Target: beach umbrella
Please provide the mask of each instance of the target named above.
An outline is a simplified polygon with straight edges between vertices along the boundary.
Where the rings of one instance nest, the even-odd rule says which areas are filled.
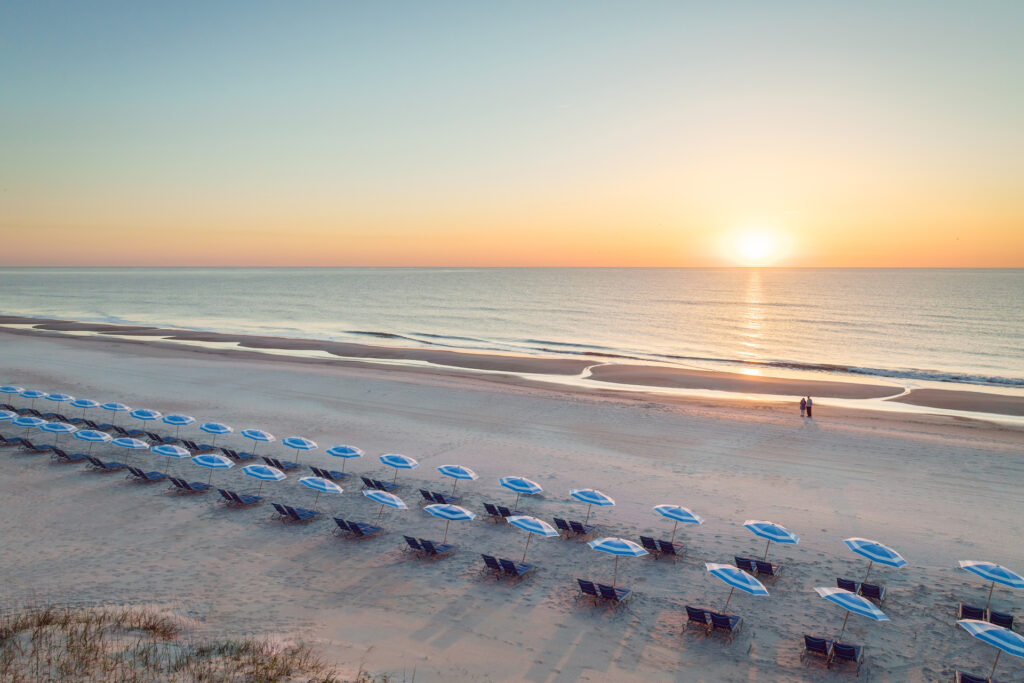
[[[997,648],[998,652],[989,677],[990,681],[994,675],[1000,654],[1004,652],[1017,657],[1024,658],[1024,637],[1013,631],[990,623],[985,621],[965,619],[957,621],[958,625],[962,627],[972,636]]]
[[[442,465],[437,468],[439,472],[443,475],[454,479],[452,494],[454,495],[457,484],[459,480],[474,480],[478,479],[478,475],[472,470],[466,467],[459,465]]]
[[[746,572],[732,565],[712,563],[706,563],[707,571],[730,586],[730,593],[722,611],[727,608],[735,589],[739,589],[743,592],[756,596],[768,596],[768,591],[762,583]]]
[[[282,444],[290,448],[295,449],[295,461],[297,464],[299,451],[310,451],[318,448],[318,443],[302,437],[294,436],[282,439]]]
[[[231,427],[221,423],[211,422],[200,424],[199,429],[205,433],[208,433],[213,435],[211,446],[215,446],[217,436],[220,435],[230,434],[235,430]]]
[[[12,402],[13,400],[13,395],[20,395],[24,388],[19,386],[11,385],[0,386],[0,393],[5,394],[12,395]]]
[[[513,506],[513,510],[517,508],[520,495],[524,493],[531,495],[539,493],[543,490],[541,486],[532,480],[522,477],[514,476],[499,478],[499,484],[504,487],[516,492],[516,498]]]
[[[29,429],[33,427],[39,427],[47,422],[41,418],[32,416],[20,416],[12,420],[13,425],[25,427],[25,431],[22,438],[27,437]]]
[[[381,507],[377,517],[379,520],[385,506],[404,510],[408,509],[407,506],[401,498],[391,493],[382,490],[372,489],[363,489],[363,495],[376,502],[381,503]]]
[[[343,462],[341,472],[344,473],[347,459],[360,457],[364,454],[362,450],[354,446],[348,445],[339,445],[326,449],[325,452],[329,455],[335,457],[342,458]]]
[[[673,542],[679,522],[699,525],[704,523],[703,518],[683,506],[663,504],[654,506],[653,510],[658,514],[669,519],[675,520],[672,535],[669,543]]]
[[[149,444],[138,439],[126,437],[112,439],[111,444],[112,445],[127,449],[129,452],[126,456],[126,462],[131,450],[147,450],[151,447]]]
[[[103,431],[91,430],[80,430],[72,434],[75,438],[89,443],[89,447],[86,456],[91,455],[91,449],[95,443],[107,443],[113,440],[112,439],[111,435]]]
[[[613,537],[607,537],[591,541],[587,544],[595,550],[606,553],[611,554],[615,556],[615,564],[612,587],[614,587],[617,580],[617,569],[618,557],[623,556],[637,557],[649,554],[646,550],[635,542],[625,539]]]
[[[413,469],[419,466],[419,462],[408,456],[392,453],[379,456],[380,462],[395,469],[395,475],[393,481],[397,481],[398,470],[403,469]]]
[[[183,459],[191,457],[191,453],[186,449],[179,446],[168,444],[163,444],[151,447],[150,451],[166,458],[165,473],[167,473],[171,459]]]
[[[603,506],[614,506],[615,502],[612,498],[600,491],[592,489],[571,489],[570,494],[572,497],[588,504],[587,514],[584,523],[588,522],[592,505]]]
[[[330,480],[318,477],[309,476],[299,479],[300,484],[317,492],[314,504],[314,510],[320,494],[325,492],[341,494],[343,491],[342,487]]]
[[[263,442],[268,443],[274,441],[275,437],[271,433],[256,429],[246,429],[239,432],[243,437],[253,441],[252,454],[254,457],[258,443]]]
[[[180,429],[182,426],[186,426],[195,423],[195,418],[190,416],[177,414],[173,414],[162,417],[162,422],[176,427],[175,438],[179,438]]]
[[[0,421],[8,421],[13,420],[18,417],[18,413],[8,410],[0,410]]]
[[[428,513],[436,517],[446,519],[446,523],[444,536],[442,543],[446,542],[447,533],[450,521],[472,520],[476,517],[475,513],[456,505],[446,504],[432,504],[424,508]]]
[[[192,457],[192,464],[210,469],[210,474],[207,484],[212,483],[212,476],[215,469],[230,469],[234,464],[231,460],[221,455],[211,454],[203,454]]]
[[[796,535],[784,527],[775,523],[768,521],[748,520],[744,522],[744,526],[756,536],[767,539],[766,547],[763,558],[766,561],[769,547],[771,542],[783,544],[796,544],[800,541]]]
[[[46,392],[36,390],[24,389],[20,392],[19,392],[22,397],[30,399],[30,409],[34,409],[34,401],[47,395]]]
[[[71,406],[82,409],[82,419],[85,419],[85,411],[88,409],[93,409],[99,407],[99,403],[90,399],[78,398],[70,402]]]
[[[904,558],[894,550],[876,541],[868,539],[854,537],[843,540],[848,548],[855,553],[869,559],[869,564],[864,580],[866,581],[870,573],[873,563],[877,563],[896,568],[902,567],[907,564]]]
[[[52,402],[57,403],[69,402],[74,401],[74,397],[67,394],[61,393],[52,393],[46,395],[45,399]]]
[[[278,469],[270,466],[254,464],[246,466],[242,468],[243,473],[260,481],[257,496],[261,492],[262,484],[266,481],[280,481],[286,478],[286,474]]]
[[[545,537],[558,536],[558,531],[546,522],[535,517],[522,515],[510,516],[506,518],[507,522],[511,525],[528,532],[527,540],[526,544],[521,562],[525,562],[527,552],[532,535],[536,534]]]
[[[113,413],[111,424],[116,426],[117,414],[123,412],[130,412],[131,408],[125,404],[114,402],[100,404],[100,409],[106,410]]]
[[[958,562],[960,567],[981,577],[991,582],[990,590],[986,604],[986,610],[989,606],[994,588],[996,583],[1017,589],[1024,589],[1024,577],[1019,574],[1000,565],[983,561],[968,561],[962,560]]]
[[[159,420],[163,415],[158,411],[149,409],[136,409],[129,412],[130,416],[138,420],[142,423]]]
[[[844,608],[846,612],[840,634],[834,641],[841,642],[850,613],[854,613],[876,621],[886,621],[890,620],[885,614],[866,598],[841,588],[821,587],[815,587],[814,590],[823,598]]]
[[[79,429],[75,426],[67,423],[59,422],[48,422],[40,426],[40,429],[47,432],[55,434],[54,448],[59,444],[59,438],[61,434],[67,434],[76,432]]]

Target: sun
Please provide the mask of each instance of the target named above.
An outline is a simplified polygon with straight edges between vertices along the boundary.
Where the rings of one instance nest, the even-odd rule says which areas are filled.
[[[782,237],[778,231],[768,227],[758,227],[737,231],[730,240],[729,251],[733,259],[742,264],[750,266],[767,265],[773,263],[781,256],[782,246]]]

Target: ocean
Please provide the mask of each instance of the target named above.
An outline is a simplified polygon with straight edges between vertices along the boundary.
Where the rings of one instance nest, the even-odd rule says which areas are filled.
[[[891,378],[911,386],[916,381],[978,387],[1024,387],[1024,269],[870,269],[314,268],[0,268],[0,314],[163,326],[203,330],[394,345],[465,349],[626,362],[654,362],[696,369],[757,370],[765,374],[799,371],[825,375]]]

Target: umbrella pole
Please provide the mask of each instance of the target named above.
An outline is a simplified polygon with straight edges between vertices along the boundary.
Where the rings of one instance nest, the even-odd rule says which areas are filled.
[[[383,504],[382,503],[378,514],[376,519],[380,519],[383,512],[385,505]]]
[[[847,610],[844,620],[841,631],[839,635],[836,640],[836,642],[841,642],[842,637],[845,631],[845,629],[850,612]]]
[[[591,511],[592,505],[593,504],[588,504],[588,509],[584,524],[586,524],[589,520],[589,515]]]
[[[617,565],[619,557],[616,554],[615,560],[613,578],[613,582],[612,586],[614,590],[614,588],[617,581]]]
[[[212,480],[213,468],[211,468],[210,471],[210,475],[208,479],[208,485],[212,484]]]
[[[764,560],[766,561],[768,550],[770,546],[771,540],[772,539],[768,539],[768,540],[764,554],[763,559]]]
[[[165,472],[163,473],[167,474],[169,470],[169,468],[170,458],[168,457],[164,459],[166,463],[165,466]]]
[[[678,525],[678,520],[676,520],[674,524],[673,530],[671,538],[670,543],[674,543],[674,537],[675,537]]]
[[[446,520],[446,524],[444,536],[442,543],[442,544],[446,543],[446,539],[449,525],[450,525],[450,520]]]
[[[731,601],[731,597],[735,589],[733,586],[730,590],[730,591],[729,595],[725,604],[722,611],[723,611],[723,614],[727,608],[730,601]]]
[[[991,598],[994,588],[995,582],[993,581],[991,585],[990,590],[986,604],[986,608],[987,610],[990,604]]]
[[[91,456],[91,450],[93,446],[94,442],[90,442],[89,445],[87,453],[87,457],[90,456]]]
[[[526,556],[526,552],[529,546],[530,541],[532,537],[532,534],[528,532],[527,541],[524,551],[523,558],[521,562],[525,562]]]
[[[518,503],[521,493],[517,491],[515,501],[513,506],[513,510],[516,510],[518,506]]]
[[[455,479],[453,484],[452,495],[454,496],[456,488],[458,481],[458,479]]]
[[[213,434],[213,439],[211,445],[211,446],[215,446],[217,435],[218,434]]]
[[[297,447],[295,450],[295,463],[298,464],[299,450]]]
[[[255,457],[256,450],[258,446],[258,441],[254,441],[254,444],[252,454]]]
[[[1000,656],[1002,650],[997,650],[997,655],[990,676],[990,680],[994,673],[999,660],[999,656]]]
[[[315,497],[314,505],[314,509],[316,509],[317,504],[320,493],[318,490]]]
[[[393,483],[396,483],[397,479],[398,470],[396,467],[393,481]]]
[[[866,581],[869,575],[873,564],[873,560],[869,560],[869,563],[866,575],[865,576],[864,581]]]
[[[261,479],[258,487],[258,491],[257,495],[260,495],[262,487],[263,482]]]

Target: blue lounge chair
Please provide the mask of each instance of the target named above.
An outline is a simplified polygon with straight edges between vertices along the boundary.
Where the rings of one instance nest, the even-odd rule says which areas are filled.
[[[179,494],[196,494],[205,492],[211,489],[212,485],[202,482],[189,482],[183,479],[170,477],[173,487],[172,491]]]
[[[432,505],[435,501],[433,495],[431,492],[424,489],[419,489],[422,498]]]
[[[499,563],[505,574],[516,579],[521,578],[535,568],[535,565],[524,563],[516,563],[511,560],[505,559],[499,559]]]
[[[592,525],[586,525],[577,521],[569,520],[569,526],[574,534],[584,536],[588,535],[596,529],[596,526]]]
[[[850,664],[854,665],[858,676],[861,664],[863,660],[863,646],[834,642],[832,650],[832,658],[830,662],[845,665]]]
[[[364,484],[364,488],[374,490],[378,489],[377,488],[372,479],[365,476],[360,477]]]
[[[302,508],[292,507],[294,506],[283,505],[289,517],[294,521],[307,521],[314,518],[320,514],[318,511]]]
[[[150,483],[165,479],[167,476],[164,472],[154,471],[146,472],[139,468],[127,466],[130,476],[141,482]]]
[[[231,496],[231,492],[223,489],[217,488],[218,492],[225,501],[227,505],[232,506],[235,504],[234,498]]]
[[[740,630],[742,623],[742,618],[736,615],[724,614],[709,612],[711,621],[712,631],[722,631],[728,633],[729,640]]]
[[[432,557],[440,557],[449,554],[455,549],[455,545],[441,543],[435,544],[433,541],[425,539],[419,539],[420,544],[426,554]]]
[[[755,565],[758,575],[766,576],[777,577],[781,571],[782,565],[755,559]]]
[[[52,449],[53,445],[43,444],[35,444],[30,440],[25,438],[21,438],[20,441],[23,447],[35,453],[41,453],[47,450]]]
[[[108,473],[118,471],[123,469],[127,466],[123,463],[112,461],[104,461],[90,455],[87,459],[90,463],[90,468],[99,472]]]
[[[580,591],[580,597],[587,596],[591,597],[595,599],[600,599],[601,595],[595,583],[591,581],[577,578]]]
[[[985,608],[960,603],[958,611],[957,619],[965,619],[980,620],[984,621],[986,616],[986,612]]]
[[[153,442],[157,444],[172,444],[180,440],[179,439],[171,436],[166,436],[151,432],[146,431],[145,435]]]
[[[833,641],[827,639],[810,636],[805,634],[804,637],[805,646],[804,651],[801,655],[801,660],[811,657],[820,659],[828,666],[832,653]]]
[[[860,589],[860,582],[845,579],[841,578],[837,578],[836,582],[838,588],[848,591],[855,594],[858,594]]]
[[[214,447],[206,445],[201,445],[191,440],[181,439],[180,442],[181,446],[190,451],[191,453],[196,454],[206,452],[211,452],[216,450]]]
[[[646,551],[656,558],[661,554],[658,544],[652,537],[640,536],[641,544]]]
[[[496,505],[489,503],[483,503],[485,511],[490,519],[495,522],[501,521],[503,519],[497,509]]]
[[[617,604],[623,602],[631,593],[630,589],[619,588],[603,584],[598,583],[597,586],[601,598],[612,603]]]
[[[338,471],[323,469],[311,466],[311,470],[313,471],[314,475],[325,479],[337,482],[341,482],[348,478],[349,474]]]
[[[272,503],[272,505],[275,510],[278,517],[282,519],[288,519],[290,516],[287,510],[283,505],[276,503]]]
[[[403,536],[408,548],[418,554],[421,554],[425,551],[418,539],[411,537],[407,536]]]
[[[390,492],[395,490],[400,487],[396,482],[388,482],[380,480],[373,479],[373,484],[376,489]]]
[[[21,442],[18,438],[9,438],[0,433],[0,447],[4,447],[13,446],[19,445]]]
[[[988,612],[988,621],[993,624],[1005,628],[1009,630],[1013,630],[1014,618],[1012,614],[998,612],[990,609]]]
[[[432,494],[435,502],[441,504],[456,504],[461,501],[461,497],[441,492],[433,492]]]
[[[956,670],[954,679],[955,683],[997,683],[993,680],[986,677],[969,674]]]
[[[485,571],[489,571],[494,575],[496,579],[501,579],[505,572],[496,557],[485,554],[481,554],[485,564]]]
[[[83,453],[75,453],[69,454],[59,448],[54,447],[52,450],[51,458],[56,459],[62,462],[74,463],[86,460],[88,456]]]
[[[757,573],[754,564],[755,560],[748,558],[738,556],[734,556],[736,567],[751,574]]]
[[[657,542],[659,548],[660,554],[670,556],[677,560],[680,555],[681,557],[684,547],[682,543],[675,543],[659,539]]]
[[[886,590],[884,586],[876,585],[862,582],[860,594],[861,596],[877,602],[882,603],[884,599]]]
[[[229,493],[237,505],[243,507],[257,504],[263,501],[261,497],[248,494],[241,494],[230,490]]]
[[[222,447],[220,447],[221,452],[224,456],[236,461],[244,461],[252,458],[243,458],[239,452],[233,449]],[[267,464],[271,464],[268,461]]]
[[[698,608],[687,605],[685,607],[687,619],[684,625],[684,630],[692,626],[698,626],[706,632],[710,631],[711,625],[707,615],[707,610],[702,608]]]
[[[498,511],[501,516],[506,518],[512,516],[517,516],[523,514],[521,510],[512,510],[509,508],[504,506],[498,505],[497,508]]]
[[[553,518],[556,528],[560,531],[565,531],[567,536],[574,533],[566,520],[561,518]]]
[[[349,526],[353,533],[358,537],[369,537],[381,532],[383,528],[380,526],[349,520]]]

